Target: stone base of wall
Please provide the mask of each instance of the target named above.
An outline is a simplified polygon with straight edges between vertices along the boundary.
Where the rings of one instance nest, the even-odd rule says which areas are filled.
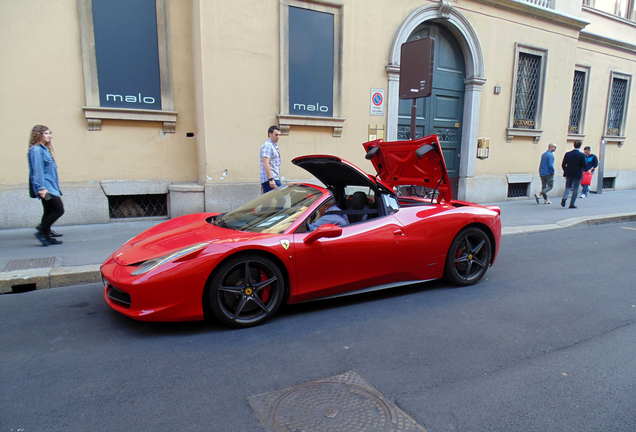
[[[170,217],[173,218],[189,214],[205,212],[205,197],[204,193],[205,187],[197,183],[178,183],[169,186],[169,207]]]
[[[169,217],[173,217],[200,212],[225,212],[230,211],[261,195],[261,185],[253,183],[218,183],[201,185],[197,183],[182,183],[172,184],[168,181],[129,181],[115,182],[65,183],[61,184],[65,213],[55,225],[74,225],[104,223],[110,223],[107,192],[110,195],[131,194],[168,193]],[[478,203],[489,203],[507,201],[508,187],[509,182],[521,181],[530,183],[528,196],[514,199],[531,199],[542,189],[539,174],[520,173],[504,175],[487,175],[459,179],[458,199]],[[28,185],[12,186],[0,186],[0,229],[36,227],[40,222],[42,214],[41,200],[29,198]],[[636,189],[636,169],[622,171],[605,171],[605,177],[615,177],[614,190]],[[554,188],[549,194],[550,198],[559,197],[564,193],[565,181],[560,171],[555,174]],[[593,179],[591,190],[596,191],[596,183]]]
[[[458,199],[478,203],[488,203],[506,201],[512,199],[534,199],[534,194],[539,193],[541,189],[541,180],[539,174],[523,173],[519,174],[474,176],[470,178],[460,178]],[[614,190],[621,190],[636,189],[636,170],[625,170],[621,171],[606,171],[603,177],[615,177]],[[518,182],[530,182],[529,193],[527,197],[515,198],[507,198],[509,182]],[[552,190],[548,194],[550,198],[562,196],[565,189],[565,179],[562,171],[556,171],[554,179],[554,185]],[[595,173],[590,190],[596,193],[597,189],[597,176]]]
[[[249,201],[257,197],[261,194],[261,185],[252,183],[210,183],[205,185],[205,212],[227,212],[237,208]]]
[[[100,182],[88,182],[86,183],[64,183],[60,185],[63,194],[62,199],[65,209],[65,214],[55,223],[59,225],[71,225],[101,223],[109,222],[108,198],[104,195]],[[41,201],[29,197],[28,184],[11,187],[0,187],[0,229],[34,227],[40,224],[43,211]]]

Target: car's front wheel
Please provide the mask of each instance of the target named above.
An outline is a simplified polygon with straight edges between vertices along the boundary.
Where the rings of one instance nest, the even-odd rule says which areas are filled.
[[[208,304],[215,317],[225,324],[236,327],[248,327],[260,324],[273,315],[282,303],[285,292],[285,280],[278,266],[268,258],[257,255],[244,255],[229,260],[218,268],[209,283],[207,291]]]
[[[491,244],[489,239],[485,232],[478,228],[468,228],[460,232],[453,241],[447,255],[445,266],[445,276],[448,281],[456,285],[465,286],[477,283],[483,276],[486,272],[490,264],[491,256]]]

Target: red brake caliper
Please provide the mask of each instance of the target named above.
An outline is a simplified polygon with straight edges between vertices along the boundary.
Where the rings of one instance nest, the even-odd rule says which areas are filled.
[[[261,296],[261,300],[265,305],[269,299],[271,288],[272,287],[268,285],[267,287],[263,288]],[[260,273],[260,280],[262,281],[267,279],[267,275],[261,268]]]

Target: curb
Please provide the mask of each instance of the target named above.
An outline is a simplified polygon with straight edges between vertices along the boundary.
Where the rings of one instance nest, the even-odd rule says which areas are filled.
[[[535,225],[512,227],[506,227],[502,228],[502,235],[528,234],[532,233],[572,227],[577,226],[589,226],[610,223],[618,223],[623,222],[636,221],[636,212],[631,212],[629,213],[617,213],[598,216],[585,216],[566,219],[553,224]]]
[[[23,290],[31,291],[34,287],[36,290],[74,285],[87,284],[92,283],[101,282],[100,264],[89,265],[66,267],[45,268],[25,270],[19,270],[8,272],[0,272],[0,294],[19,292]]]
[[[100,264],[89,265],[21,270],[6,272],[0,272],[0,294],[44,289],[101,282]],[[589,226],[610,223],[636,221],[636,212],[630,213],[618,213],[599,216],[569,218],[553,224],[534,225],[502,228],[502,235],[508,235],[527,234],[567,228],[577,226]]]

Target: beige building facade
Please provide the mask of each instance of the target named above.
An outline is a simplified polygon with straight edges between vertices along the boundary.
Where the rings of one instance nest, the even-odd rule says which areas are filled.
[[[121,5],[140,4],[140,10],[121,10],[104,0],[0,1],[0,43],[3,59],[0,69],[0,132],[4,158],[0,163],[0,228],[32,227],[39,223],[41,204],[28,196],[28,143],[31,127],[41,123],[51,128],[66,212],[59,224],[99,223],[142,217],[172,217],[195,212],[227,211],[260,194],[259,149],[270,125],[279,125],[283,133],[279,142],[282,159],[281,172],[286,181],[312,181],[310,175],[290,162],[295,157],[308,154],[334,154],[372,172],[361,144],[378,134],[388,140],[409,139],[409,100],[399,101],[401,44],[431,35],[435,39],[433,95],[417,103],[417,134],[439,134],[458,198],[477,203],[529,198],[540,189],[539,160],[549,143],[557,143],[555,197],[564,191],[559,162],[579,139],[602,159],[591,189],[598,192],[636,188],[636,98],[631,97],[636,66],[636,17],[634,1],[520,0],[312,0],[239,0],[235,1],[128,0]],[[138,85],[152,90],[114,90],[120,62],[139,61],[133,47],[154,55],[148,78],[143,73]],[[136,27],[142,21],[156,31],[150,45]],[[120,24],[133,34],[119,48],[115,43],[121,33]],[[131,47],[128,60],[117,57]]]

